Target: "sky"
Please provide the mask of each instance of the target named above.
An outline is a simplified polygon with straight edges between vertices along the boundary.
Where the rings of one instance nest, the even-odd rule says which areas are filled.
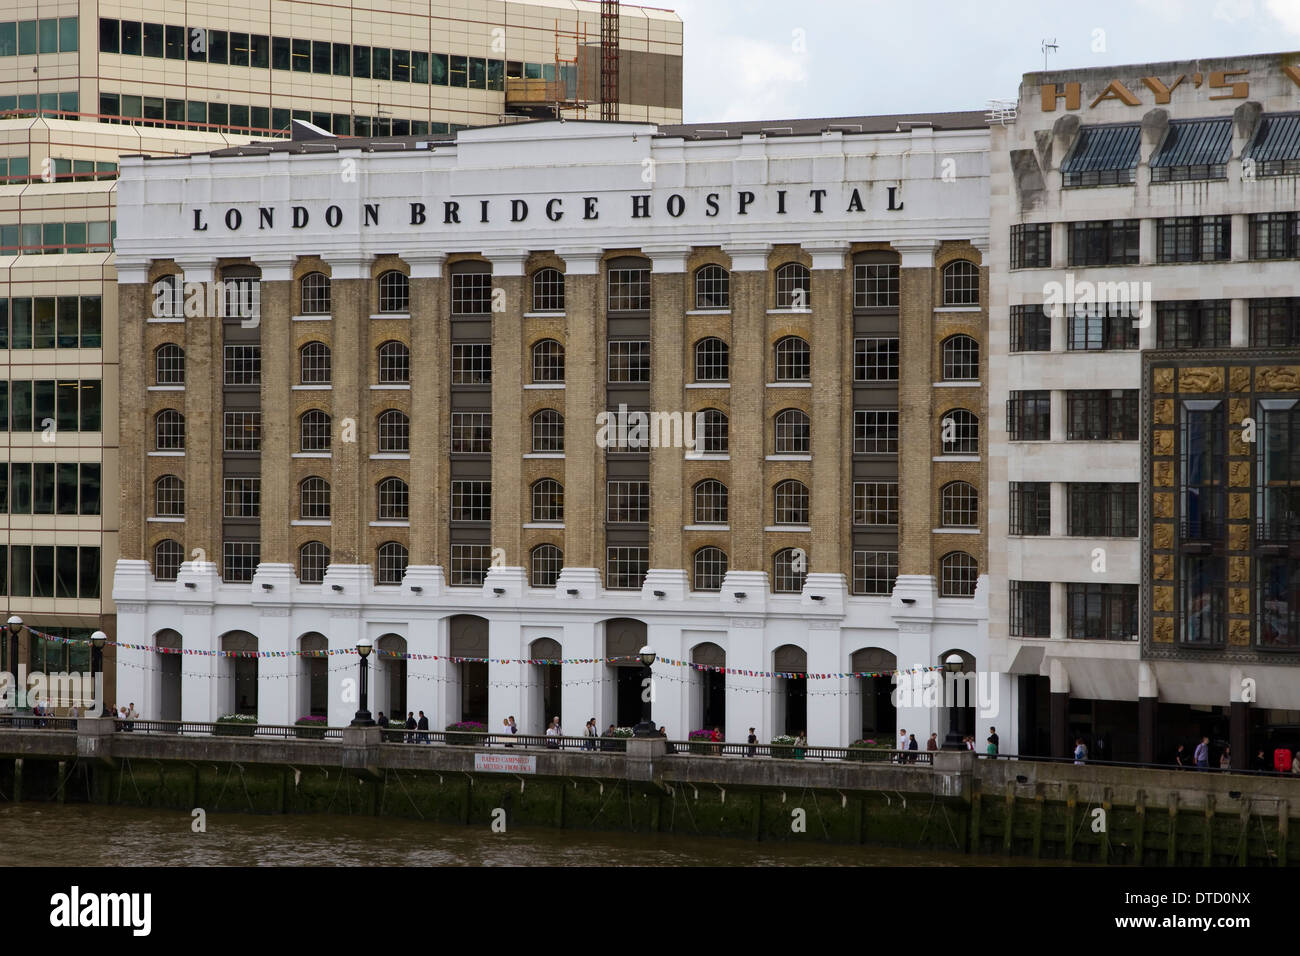
[[[1054,39],[1059,48],[1048,56],[1049,69],[1062,69],[1300,50],[1300,0],[987,0],[651,0],[644,5],[673,8],[684,21],[684,122],[697,122],[930,112],[986,108],[989,99],[1015,100],[1023,73],[1044,69],[1043,40]]]

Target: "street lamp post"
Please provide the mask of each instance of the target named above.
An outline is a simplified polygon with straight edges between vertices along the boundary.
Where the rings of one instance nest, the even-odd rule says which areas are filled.
[[[14,688],[13,708],[16,713],[23,708],[26,703],[25,696],[25,688],[19,680],[18,669],[19,635],[23,626],[23,620],[15,615],[8,618],[6,628],[10,639],[9,644],[8,666],[11,677],[11,682],[10,686]]]
[[[372,649],[372,645],[369,639],[362,637],[355,646],[360,659],[360,707],[351,723],[352,726],[361,727],[375,726],[375,722],[370,714],[367,701],[368,671],[368,657]]]
[[[103,709],[103,693],[96,693],[95,677],[97,672],[102,673],[102,658],[103,648],[107,640],[107,634],[101,630],[97,630],[91,636],[91,692],[96,694],[95,699],[102,715]]]
[[[642,710],[641,720],[633,729],[633,736],[638,737],[649,737],[658,736],[652,717],[653,691],[653,685],[652,666],[656,658],[656,654],[647,644],[639,651],[639,657],[642,664],[641,682]]]
[[[953,699],[949,701],[950,720],[948,733],[942,749],[947,750],[961,750],[966,748],[957,728],[957,712],[955,688],[955,678],[944,681],[954,689]],[[961,672],[964,666],[964,661],[961,655],[954,652],[946,657],[943,664],[945,675],[954,675]]]

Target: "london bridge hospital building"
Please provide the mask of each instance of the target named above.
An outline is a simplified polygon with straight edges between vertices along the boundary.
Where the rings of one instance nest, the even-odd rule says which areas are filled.
[[[358,639],[378,648],[369,709],[395,715],[423,709],[434,728],[465,719],[537,733],[556,715],[567,733],[640,719],[639,648],[656,650],[654,719],[678,740],[695,728],[720,726],[730,740],[806,731],[813,744],[946,730],[949,713],[914,695],[891,701],[891,671],[935,667],[956,652],[966,670],[986,668],[985,373],[988,130],[982,113],[701,128],[631,123],[543,122],[468,130],[446,140],[306,138],[177,159],[123,158],[117,243],[122,365],[122,533],[113,589],[119,617],[118,697],[152,717],[206,721],[236,711],[281,724],[315,713],[337,726],[353,718]],[[985,686],[980,741],[1010,695]],[[958,709],[962,731],[975,734],[975,706]]]

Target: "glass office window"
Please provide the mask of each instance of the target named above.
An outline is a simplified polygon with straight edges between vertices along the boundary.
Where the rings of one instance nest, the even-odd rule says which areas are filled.
[[[185,60],[187,41],[185,27],[173,25],[165,25],[164,32],[164,52],[165,58],[170,59]]]
[[[121,25],[121,55],[141,55],[142,34],[141,23],[133,21],[122,20]]]
[[[0,23],[0,56],[12,56],[17,55],[17,23],[11,21]]]
[[[360,78],[369,78],[371,74],[370,70],[371,56],[371,49],[367,46],[354,45],[352,48],[353,76]]]
[[[270,57],[270,40],[268,36],[252,34],[250,38],[250,47],[249,58],[251,67],[264,69],[269,67]]]
[[[371,68],[373,80],[388,80],[392,79],[391,66],[391,51],[387,48],[373,48]]]
[[[164,54],[164,28],[162,24],[145,22],[143,26],[143,52],[145,56],[162,58]]]
[[[282,70],[290,70],[292,65],[291,44],[289,38],[281,37],[273,37],[271,43],[271,68]]]
[[[38,22],[38,52],[42,54],[58,52],[58,19],[43,19]]]

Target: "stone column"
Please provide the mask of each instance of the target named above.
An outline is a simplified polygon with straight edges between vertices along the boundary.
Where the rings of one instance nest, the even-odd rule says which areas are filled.
[[[1056,757],[1067,757],[1074,749],[1068,737],[1068,716],[1070,691],[1069,676],[1064,664],[1058,659],[1052,659],[1049,665],[1050,693],[1050,710],[1051,746],[1049,756]]]
[[[494,310],[492,314],[492,361],[494,385],[492,389],[491,546],[504,549],[506,566],[522,568],[526,565],[522,542],[523,510],[528,491],[521,479],[523,455],[529,449],[530,423],[524,419],[522,403],[523,367],[523,313],[527,310],[524,272],[527,251],[485,252],[492,263]],[[504,311],[494,311],[497,301],[504,302]]]
[[[768,258],[771,247],[767,242],[724,245],[724,251],[731,257],[730,296],[732,318],[730,344],[731,405],[730,428],[731,482],[729,489],[729,522],[731,529],[730,568],[737,571],[765,572],[767,566],[764,544],[764,516],[765,460],[769,427],[765,419],[766,302]]]
[[[407,257],[410,267],[411,381],[412,434],[410,472],[413,479],[418,476],[422,487],[410,496],[410,566],[448,565],[449,460],[446,452],[449,433],[450,371],[450,329],[442,253]]]
[[[690,248],[646,246],[642,249],[652,260],[651,291],[651,410],[663,413],[682,412],[684,436],[688,417],[696,442],[702,442],[702,436],[694,432],[693,408],[686,400],[683,371],[687,347],[684,341],[686,269]],[[686,448],[652,448],[649,465],[651,514],[650,529],[650,569],[680,569],[688,566],[683,550],[683,531],[688,507],[683,486],[683,461]]]
[[[260,561],[264,563],[295,563],[289,523],[297,515],[294,506],[294,473],[289,456],[296,448],[291,385],[296,379],[294,364],[296,360],[292,329],[293,299],[292,260],[257,261],[262,273],[260,299],[262,446],[261,489],[261,538]]]
[[[1155,763],[1157,756],[1158,685],[1153,664],[1146,662],[1139,662],[1138,712],[1139,724],[1139,751],[1138,760],[1143,763]],[[1245,754],[1233,753],[1233,767],[1237,767],[1236,760],[1240,757],[1244,760]]]
[[[374,422],[369,421],[369,400],[366,374],[369,367],[368,300],[365,277],[368,273],[368,260],[358,259],[331,260],[331,307],[333,330],[331,409],[333,431],[331,445],[331,564],[374,566],[377,557],[371,553],[367,532],[369,501],[373,491],[369,486],[367,465],[375,434]]]
[[[558,254],[565,260],[565,302],[567,321],[565,344],[565,510],[564,567],[602,569],[604,565],[603,537],[604,481],[604,450],[596,444],[596,416],[605,409],[606,358],[605,347],[606,335],[600,279],[601,250],[593,249],[559,250]],[[566,636],[566,657],[570,655]]]
[[[811,301],[813,312],[811,351],[811,398],[812,462],[811,519],[815,534],[807,568],[814,571],[832,573],[851,568],[847,550],[842,546],[849,508],[849,492],[845,489],[851,488],[851,451],[852,419],[851,396],[845,397],[845,382],[852,382],[853,326],[850,297],[852,269],[844,268],[848,242],[805,243],[805,248],[812,254]]]
[[[935,279],[933,263],[938,244],[934,239],[891,243],[900,255],[900,296],[899,319],[900,356],[899,387],[899,480],[900,490],[899,547],[899,575],[932,575],[931,458],[934,445],[931,434],[932,408],[932,335]]]
[[[1250,766],[1250,715],[1251,705],[1254,700],[1254,692],[1248,693],[1245,684],[1245,671],[1241,668],[1232,668],[1229,677],[1229,695],[1230,719],[1229,744],[1231,751],[1231,767],[1235,770],[1244,770]]]

